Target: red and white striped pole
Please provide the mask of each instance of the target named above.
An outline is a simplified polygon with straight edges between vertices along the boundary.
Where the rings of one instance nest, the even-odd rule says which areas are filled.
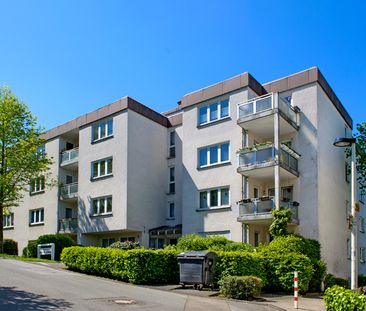
[[[298,273],[296,270],[294,273],[294,308],[297,309],[298,309]]]

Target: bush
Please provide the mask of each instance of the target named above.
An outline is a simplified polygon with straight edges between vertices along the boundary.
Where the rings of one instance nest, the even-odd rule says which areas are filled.
[[[226,297],[230,298],[241,299],[248,299],[260,295],[261,288],[263,287],[263,283],[261,279],[257,277],[251,276],[227,276],[219,281],[220,289],[220,293]]]
[[[291,220],[292,212],[290,208],[285,208],[281,207],[279,210],[275,209],[272,210],[273,220],[269,228],[269,232],[271,236],[275,238],[275,237],[284,236],[288,235],[288,230],[287,226],[288,224]]]
[[[176,248],[181,251],[202,251],[206,250],[219,251],[252,251],[255,249],[252,245],[245,243],[231,241],[224,237],[220,236],[211,236],[205,237],[195,234],[189,234],[191,235],[186,235],[180,238],[177,243]]]
[[[63,248],[72,246],[74,245],[74,241],[68,236],[61,234],[51,234],[47,235],[44,235],[40,236],[37,240],[37,244],[41,244],[54,243],[55,245],[55,260],[60,260],[60,256],[63,249]]]
[[[3,248],[3,253],[10,255],[18,255],[18,243],[16,241],[9,239],[4,239],[3,242],[2,246]]]
[[[37,241],[31,240],[32,241],[28,241],[28,245],[23,249],[23,253],[22,256],[28,258],[36,258],[37,256]]]
[[[221,279],[226,276],[246,276],[250,275],[258,277],[262,279],[265,284],[266,282],[266,277],[265,264],[263,255],[259,253],[249,252],[217,252],[217,260],[215,268],[215,278],[217,281]]]
[[[177,252],[165,250],[156,250],[136,249],[123,251],[118,249],[109,248],[87,247],[72,247],[64,249],[61,255],[62,262],[71,269],[81,271],[90,274],[98,275],[117,279],[137,284],[172,283],[178,282],[179,278],[179,271],[177,257]]]
[[[268,290],[290,292],[293,290],[293,285],[294,271],[298,271],[299,279],[299,291],[303,293],[308,291],[310,281],[312,278],[314,271],[313,265],[309,258],[304,255],[297,253],[280,253],[270,252],[265,257],[265,269],[268,281],[267,286]]]
[[[336,285],[327,289],[324,294],[324,299],[327,311],[353,311],[358,310],[356,311],[366,310],[366,295],[363,295],[351,290],[342,287],[337,285]]]
[[[128,241],[122,242],[118,241],[113,243],[109,246],[109,248],[113,248],[123,250],[127,250],[141,248],[140,243],[138,242],[134,242]]]
[[[307,289],[311,292],[318,292],[322,291],[322,282],[325,280],[326,272],[327,267],[325,262],[321,260],[317,260],[319,261],[312,261],[312,263],[314,270],[313,276],[309,283],[309,289]]]

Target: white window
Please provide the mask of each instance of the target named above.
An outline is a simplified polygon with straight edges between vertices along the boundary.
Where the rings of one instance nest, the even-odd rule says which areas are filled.
[[[168,205],[168,218],[170,219],[174,219],[175,215],[175,203],[173,202],[169,202]]]
[[[109,137],[113,135],[113,119],[108,119],[110,120],[104,120],[92,126],[92,140],[93,142]]]
[[[198,125],[202,125],[217,121],[225,118],[229,117],[229,101],[230,100],[226,99],[221,101],[210,104],[211,105],[201,106],[198,110]]]
[[[365,232],[365,222],[363,217],[361,216],[359,216],[359,231],[361,232]]]
[[[230,192],[229,187],[221,187],[223,188],[218,188],[210,189],[202,191],[199,192],[200,205],[200,209],[207,209],[222,208],[229,207],[230,205]]]
[[[40,177],[35,178],[31,180],[30,185],[30,193],[32,194],[44,191],[45,187],[45,178],[44,176],[40,176]]]
[[[104,196],[106,197],[101,197],[92,199],[92,216],[107,215],[112,214],[112,196]]]
[[[200,168],[214,165],[222,163],[226,163],[230,161],[230,151],[229,153],[230,147],[229,149],[230,145],[228,142],[224,143],[207,147],[201,148],[198,150],[199,166]]]
[[[175,131],[171,131],[173,132],[170,132],[169,137],[169,156],[170,158],[174,158],[176,153],[174,152],[176,151],[175,144]]]
[[[170,194],[174,194],[175,192],[175,167],[169,167],[169,192]]]
[[[112,174],[112,158],[108,158],[106,159],[100,160],[93,162],[92,163],[92,179],[100,178],[101,177],[108,176]]]
[[[30,210],[30,222],[29,220],[30,225],[44,224],[44,210],[45,209],[42,208],[38,209]]]
[[[364,247],[360,247],[360,251],[359,255],[360,261],[361,263],[365,263],[365,249]]]
[[[13,228],[14,226],[14,213],[9,213],[11,214],[3,215],[3,228]]]

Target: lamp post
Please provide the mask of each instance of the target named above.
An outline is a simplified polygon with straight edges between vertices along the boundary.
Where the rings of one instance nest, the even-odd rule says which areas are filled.
[[[356,199],[356,166],[355,162],[356,154],[356,138],[337,137],[334,142],[333,145],[337,147],[351,147],[351,215],[352,219],[351,236],[351,289],[353,290],[357,289],[358,285],[358,249],[357,232],[357,222]]]

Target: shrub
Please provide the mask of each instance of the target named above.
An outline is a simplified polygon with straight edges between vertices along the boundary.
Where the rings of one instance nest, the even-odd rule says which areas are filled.
[[[324,280],[326,275],[326,271],[327,267],[325,262],[321,260],[317,260],[319,261],[312,261],[312,263],[314,270],[313,276],[309,283],[309,289],[307,289],[311,292],[320,292],[322,289],[322,283]]]
[[[246,276],[250,275],[258,277],[262,279],[265,284],[266,282],[266,277],[265,264],[263,255],[259,253],[249,252],[217,252],[217,260],[215,268],[215,278],[217,281],[221,279],[226,276]]]
[[[252,298],[256,296],[260,295],[261,288],[263,287],[263,283],[261,279],[257,277],[251,276],[226,276],[219,281],[220,289],[220,293],[226,297],[230,298],[241,299],[245,299]]]
[[[324,299],[327,311],[353,311],[358,310],[356,311],[366,310],[366,295],[363,295],[351,290],[342,287],[337,285],[334,285],[326,290],[324,294]]]
[[[18,243],[16,241],[9,239],[4,239],[3,242],[2,247],[3,245],[3,253],[10,255],[18,255]]]
[[[179,277],[179,273],[177,257],[177,252],[166,250],[156,250],[136,249],[123,251],[118,249],[109,248],[87,247],[72,247],[64,249],[61,255],[62,262],[71,269],[81,271],[86,273],[108,277],[130,282],[135,284],[172,283],[178,282]]]
[[[109,246],[109,248],[113,248],[123,250],[127,250],[141,248],[140,243],[138,242],[134,242],[128,241],[122,242],[118,241],[113,243]]]
[[[32,241],[28,241],[28,245],[23,249],[23,253],[22,256],[28,258],[36,258],[37,256],[37,241],[31,240]]]
[[[273,220],[270,226],[269,231],[270,235],[273,237],[285,236],[288,235],[288,230],[287,226],[288,224],[291,220],[292,213],[291,209],[281,207],[279,210],[275,209],[272,210],[273,218]]]
[[[60,260],[60,255],[63,249],[63,248],[72,246],[74,245],[74,241],[68,236],[61,234],[51,234],[47,235],[43,235],[41,236],[37,239],[37,244],[41,244],[54,243],[55,245],[55,260]]]
[[[289,292],[293,291],[293,285],[294,271],[298,271],[299,279],[299,292],[307,292],[309,287],[309,283],[312,278],[314,271],[313,265],[309,258],[304,255],[297,253],[280,253],[270,252],[265,257],[265,269],[268,281],[267,286],[269,290]]]
[[[225,245],[220,247],[218,246],[209,247],[211,248],[208,250],[215,251],[222,251],[231,252],[229,251],[238,252],[253,252],[254,250],[254,246],[248,243],[239,242],[229,241],[230,242]]]
[[[196,234],[189,234],[191,235],[186,235],[181,237],[178,241],[177,246],[178,249],[184,251],[198,251],[207,250],[208,248],[207,241],[205,237],[200,236]]]

